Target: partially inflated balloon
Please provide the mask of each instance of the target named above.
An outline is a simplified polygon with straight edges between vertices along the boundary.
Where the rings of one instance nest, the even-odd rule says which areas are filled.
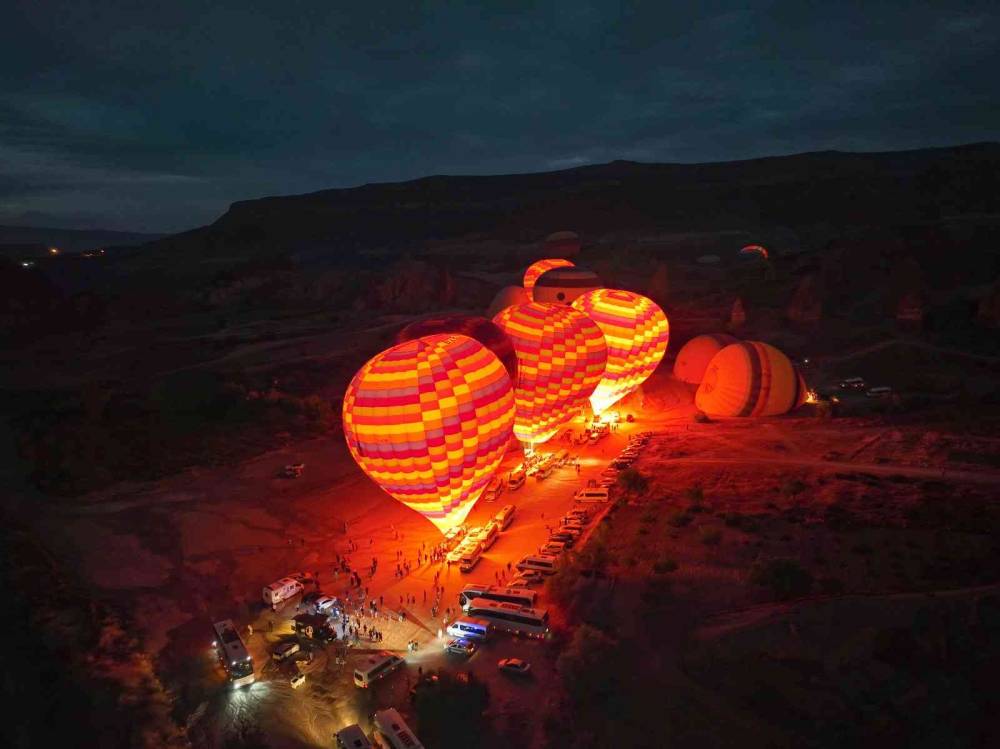
[[[574,263],[568,260],[560,258],[550,258],[537,261],[528,267],[525,273],[523,281],[523,286],[526,291],[531,292],[536,280],[544,273],[549,270],[556,268],[567,267],[574,267]]]
[[[596,289],[578,296],[571,305],[591,318],[603,332],[608,348],[608,355],[606,371],[590,398],[594,413],[599,414],[640,386],[654,371],[664,356],[669,340],[669,323],[661,308],[649,298],[632,292],[616,289]]]
[[[431,335],[397,345],[373,357],[357,373],[344,393],[343,428],[349,451],[365,473],[394,498],[425,516],[443,532],[462,523],[497,469],[510,439],[514,418],[514,400],[511,380],[499,359],[481,343],[462,335]]]
[[[397,333],[396,342],[401,343],[425,336],[439,334],[460,334],[472,338],[488,348],[500,359],[512,381],[516,383],[517,373],[517,359],[511,342],[505,333],[487,318],[470,314],[456,313],[424,318],[408,324]]]
[[[807,388],[801,376],[782,352],[768,344],[752,341],[743,341],[727,346],[717,353],[710,362],[695,396],[695,402],[698,408],[708,414],[722,416],[762,416],[783,414],[804,403],[807,396]]]
[[[540,443],[549,439],[579,412],[603,375],[607,359],[607,348],[603,334],[596,324],[585,315],[569,306],[533,302],[505,308],[493,320],[511,339],[518,359],[519,373],[515,393],[516,415],[514,427],[514,435],[523,442]]]
[[[720,333],[699,335],[689,340],[677,353],[674,364],[674,375],[677,379],[695,385],[700,384],[706,369],[714,356],[724,347],[737,342],[735,337]]]

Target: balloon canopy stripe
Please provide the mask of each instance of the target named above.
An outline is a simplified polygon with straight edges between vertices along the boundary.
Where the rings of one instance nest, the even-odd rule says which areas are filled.
[[[603,332],[608,348],[607,369],[590,398],[594,413],[600,413],[636,389],[653,373],[665,354],[669,340],[669,323],[661,308],[647,297],[627,291],[615,289],[596,289],[585,293],[572,302],[572,306],[592,319]]]
[[[530,292],[538,278],[547,271],[555,268],[568,267],[574,267],[574,263],[568,260],[560,258],[550,258],[537,261],[528,267],[525,273],[523,281],[524,289]]]
[[[510,337],[517,355],[519,376],[515,392],[516,415],[513,434],[522,442],[544,443],[579,412],[603,375],[607,360],[607,347],[601,329],[584,314],[568,306],[532,302],[507,308],[494,317],[494,322]]]
[[[443,531],[464,521],[473,504],[492,477],[506,450],[514,420],[513,386],[503,364],[489,349],[466,335],[441,335],[420,337],[389,349],[370,359],[354,377],[345,394],[343,410],[344,433],[351,454],[366,473],[389,494],[424,515]]]

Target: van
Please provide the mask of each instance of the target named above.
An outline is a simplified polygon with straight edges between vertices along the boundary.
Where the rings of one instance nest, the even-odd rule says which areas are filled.
[[[522,470],[512,471],[508,480],[508,491],[515,491],[525,484],[525,472]]]
[[[560,541],[549,541],[543,545],[541,550],[543,554],[555,556],[562,553],[567,548],[566,544]]]
[[[598,487],[596,488],[587,488],[579,490],[574,497],[574,501],[581,502],[607,502],[609,499],[609,492],[607,487]]]
[[[425,749],[407,725],[398,711],[392,708],[375,712],[373,722],[376,733],[382,742],[391,749]]]
[[[504,488],[502,479],[498,477],[494,477],[483,491],[481,496],[484,501],[492,502],[499,498],[502,493]]]
[[[544,574],[555,574],[558,563],[558,558],[551,555],[530,555],[521,559],[516,566],[519,571],[534,570],[538,571]]]
[[[273,608],[304,591],[304,587],[302,583],[291,577],[285,577],[263,588],[262,595],[264,602]]]
[[[464,573],[472,571],[478,563],[483,553],[483,547],[482,543],[477,543],[472,548],[464,553],[459,561],[459,570]]]
[[[490,549],[495,543],[500,533],[500,527],[495,521],[491,520],[484,528],[478,536],[483,551]]]
[[[368,688],[375,682],[387,676],[405,664],[404,659],[388,651],[381,651],[366,658],[364,662],[358,665],[354,672],[354,684],[360,688]]]
[[[515,510],[515,506],[511,504],[505,506],[498,512],[494,518],[494,521],[501,530],[506,530],[512,522]]]
[[[455,638],[459,638],[481,640],[486,640],[492,627],[491,623],[484,619],[473,617],[462,617],[449,624],[446,631],[449,636]]]
[[[373,745],[364,733],[359,725],[353,724],[337,732],[335,736],[335,743],[336,749],[373,749]]]

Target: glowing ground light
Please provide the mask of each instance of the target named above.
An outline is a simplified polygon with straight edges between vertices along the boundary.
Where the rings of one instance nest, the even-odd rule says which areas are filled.
[[[666,316],[658,305],[647,297],[632,292],[615,289],[596,289],[580,295],[571,305],[591,318],[603,332],[608,348],[607,369],[590,398],[594,414],[599,414],[637,388],[653,373],[665,354],[669,340],[669,324]]]
[[[514,398],[511,380],[499,359],[481,343],[462,335],[429,335],[395,346],[370,359],[353,378],[344,396],[343,425],[348,448],[361,469],[392,497],[422,514],[442,532],[462,523],[497,469],[510,440],[514,419]]]

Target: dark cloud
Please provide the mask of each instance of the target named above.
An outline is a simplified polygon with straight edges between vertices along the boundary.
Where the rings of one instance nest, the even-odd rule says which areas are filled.
[[[832,148],[866,150],[920,147],[997,138],[1000,125],[994,74],[1000,67],[1000,14],[992,3],[670,3],[666,2],[322,3],[312,0],[137,3],[120,0],[18,0],[4,18],[0,88],[0,222],[25,215],[86,216],[111,228],[178,230],[212,220],[233,200],[441,173],[491,173],[559,168],[620,158],[653,161],[709,161]]]

